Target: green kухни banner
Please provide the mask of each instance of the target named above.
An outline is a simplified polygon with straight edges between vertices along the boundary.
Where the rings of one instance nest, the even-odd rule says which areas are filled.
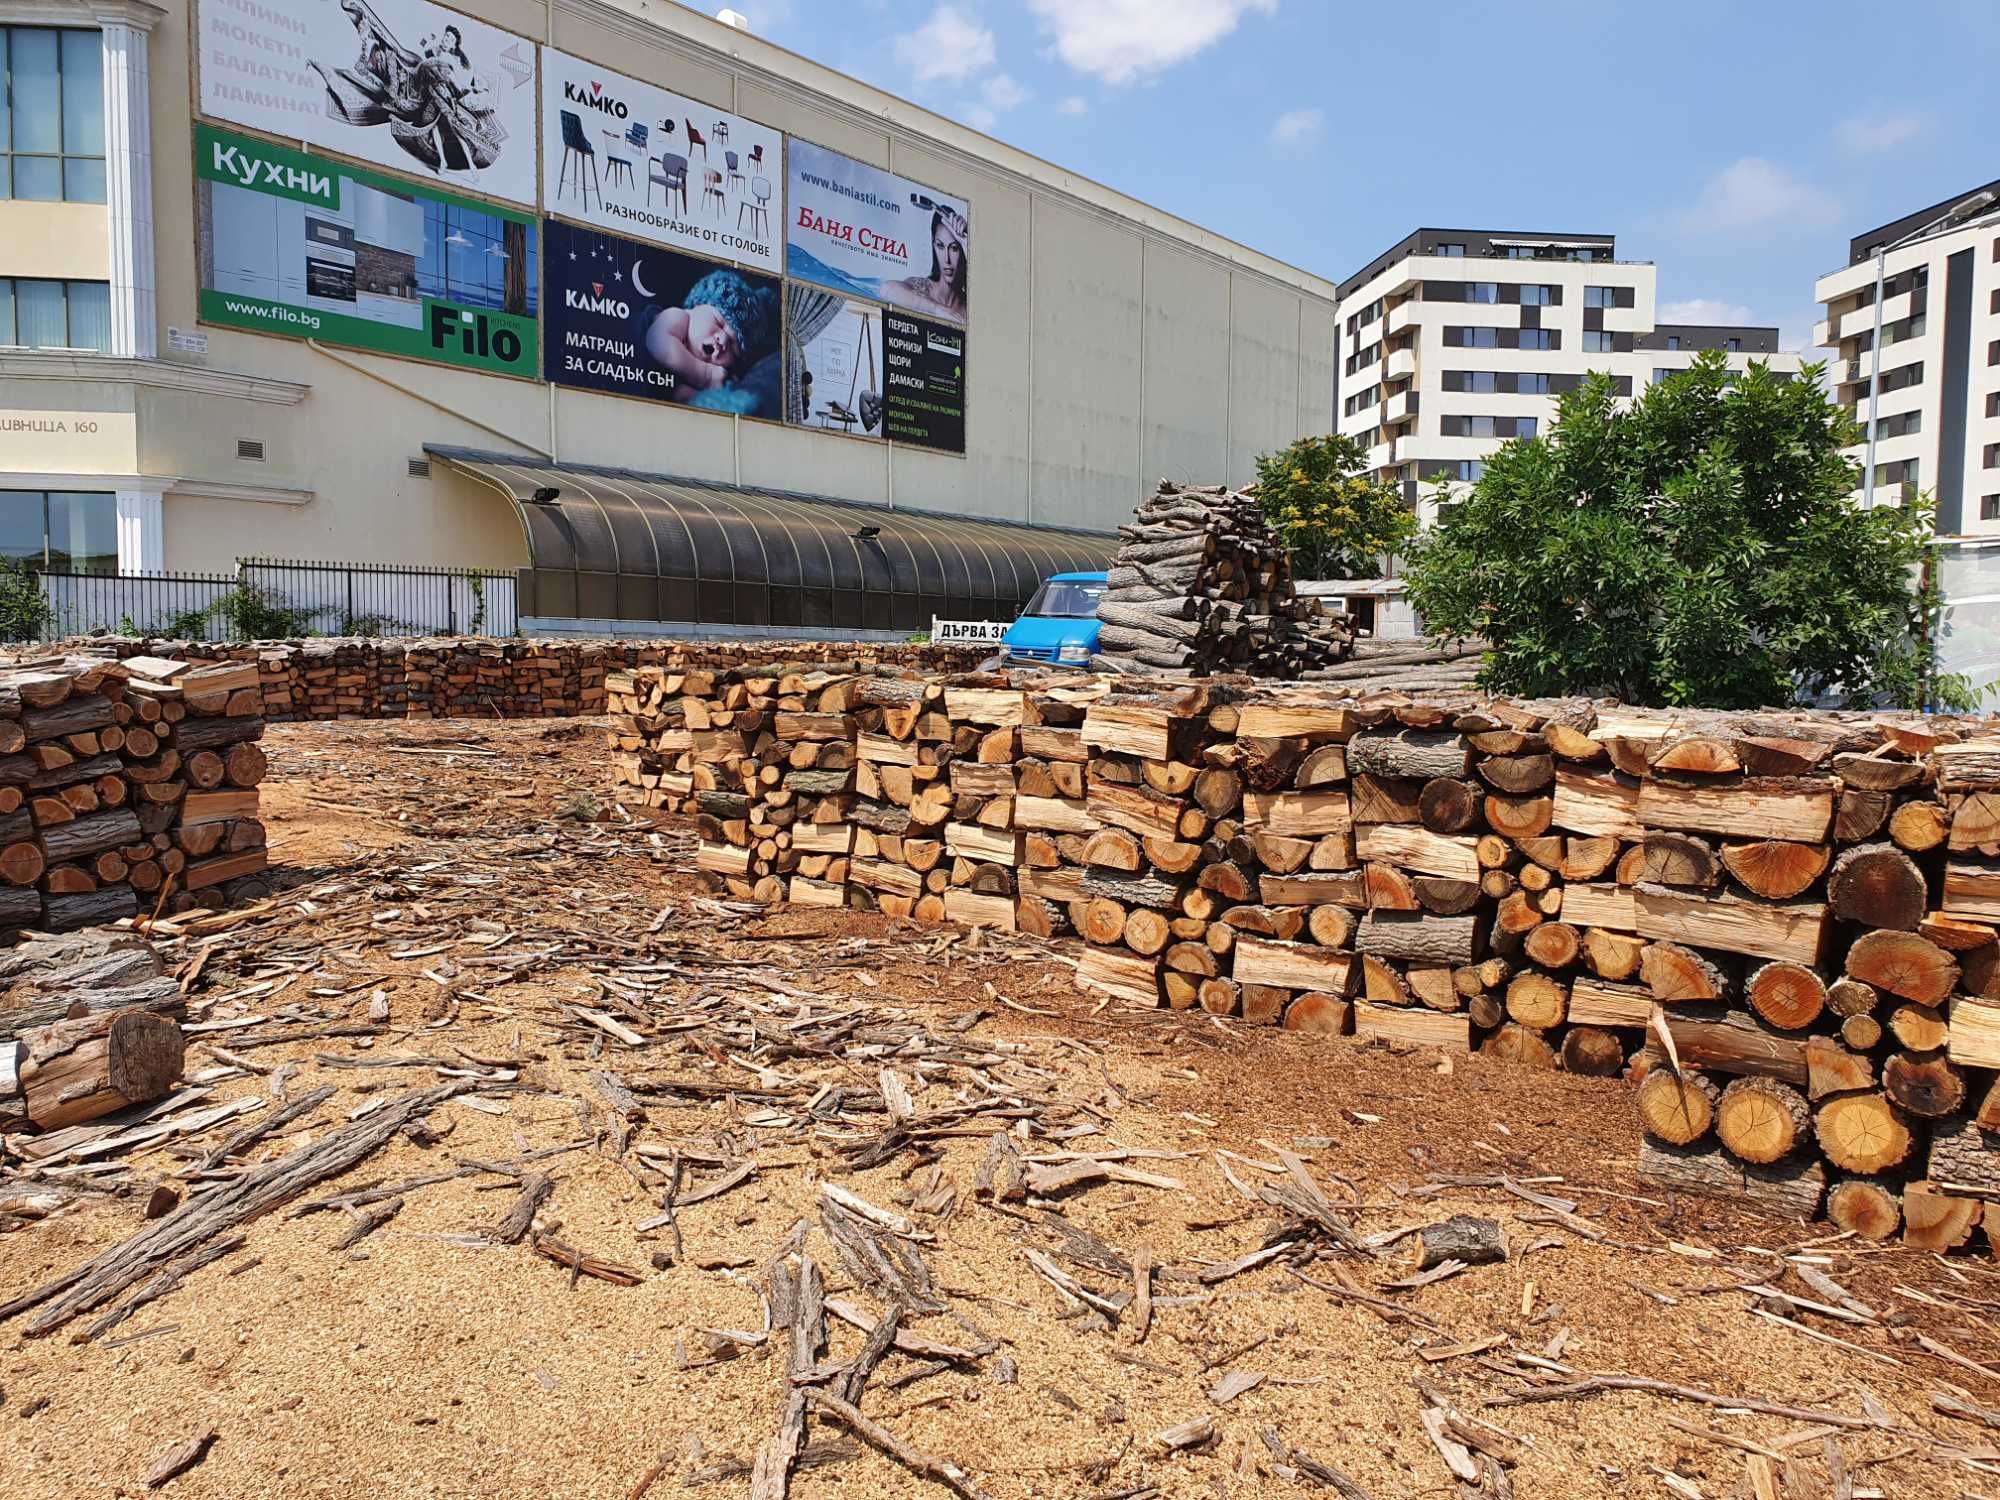
[[[537,224],[524,215],[199,124],[196,130],[200,317],[211,323],[532,379],[539,373]]]

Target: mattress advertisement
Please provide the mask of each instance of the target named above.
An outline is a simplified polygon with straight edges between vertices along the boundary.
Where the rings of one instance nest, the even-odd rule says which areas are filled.
[[[613,231],[712,258],[730,260],[775,274],[783,270],[778,230],[784,137],[777,131],[554,50],[544,48],[542,60],[543,202],[548,210]]]
[[[778,280],[755,272],[550,219],[544,225],[546,267],[546,377],[556,384],[776,421],[782,413],[781,293]]]
[[[474,192],[532,205],[536,200],[536,49],[530,41],[424,0],[200,0],[198,48],[201,113]]]
[[[892,309],[883,313],[885,364],[885,435],[895,442],[962,454],[965,450],[965,331],[959,327],[909,316]]]
[[[196,202],[200,317],[205,322],[532,379],[538,368],[536,224],[526,216],[197,123]]]
[[[884,349],[883,310],[872,303],[792,283],[787,285],[786,384],[785,419],[793,425],[879,440],[885,436]]]
[[[793,137],[788,150],[786,275],[845,294],[883,302],[925,317],[961,324],[967,322],[969,269],[969,206],[961,200]]]

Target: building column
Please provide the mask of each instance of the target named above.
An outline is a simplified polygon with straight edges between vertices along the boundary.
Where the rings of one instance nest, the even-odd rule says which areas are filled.
[[[122,574],[158,574],[164,571],[163,554],[163,493],[157,490],[120,489],[116,493],[118,568]]]
[[[147,38],[153,19],[150,6],[129,5],[101,13],[110,284],[111,355],[147,359],[157,357],[158,345]]]

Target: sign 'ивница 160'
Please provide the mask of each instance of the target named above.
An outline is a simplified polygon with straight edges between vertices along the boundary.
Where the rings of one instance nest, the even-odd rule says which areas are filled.
[[[196,130],[200,317],[206,322],[532,379],[538,371],[536,225],[530,217],[201,124]]]

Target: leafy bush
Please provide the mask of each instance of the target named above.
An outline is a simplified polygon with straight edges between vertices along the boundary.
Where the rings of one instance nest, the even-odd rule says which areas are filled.
[[[253,584],[239,583],[205,608],[172,615],[165,623],[162,631],[172,638],[205,639],[212,621],[224,625],[227,638],[246,640],[288,639],[313,634],[313,622],[319,611],[291,607],[278,595]]]
[[[1311,580],[1373,577],[1378,570],[1377,557],[1401,553],[1416,532],[1416,518],[1395,485],[1363,478],[1367,452],[1353,439],[1341,436],[1300,438],[1285,449],[1257,458],[1255,493],[1266,518],[1290,554],[1294,577]]]
[[[19,560],[0,558],[0,639],[11,641],[36,640],[54,615],[44,594],[39,580],[29,568]]]
[[[1594,375],[1564,397],[1547,435],[1503,445],[1469,494],[1440,489],[1440,521],[1412,550],[1410,598],[1433,632],[1490,643],[1482,683],[1498,691],[1530,695],[1607,693],[1633,703],[1742,708],[1832,696],[1863,704],[1972,706],[1977,699],[1962,679],[1934,675],[1929,642],[1936,593],[1918,582],[1932,529],[1930,507],[1918,497],[1865,512],[1851,501],[1856,471],[1840,450],[1860,439],[1852,417],[1828,398],[1817,364],[1785,382],[1759,363],[1737,378],[1714,352],[1621,408],[1608,375]]]

